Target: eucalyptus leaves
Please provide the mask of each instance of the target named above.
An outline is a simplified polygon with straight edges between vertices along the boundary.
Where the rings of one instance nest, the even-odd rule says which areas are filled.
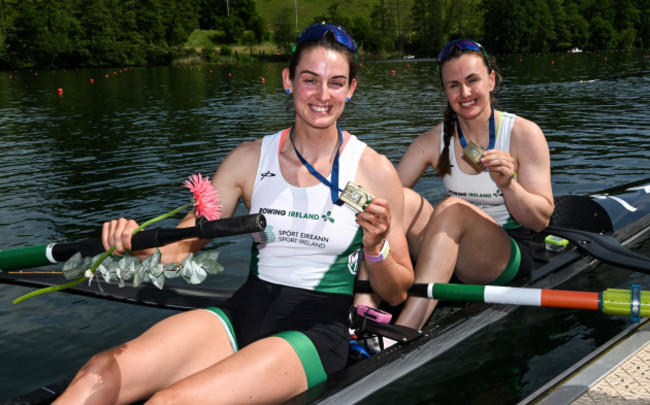
[[[217,261],[219,253],[215,251],[202,252],[197,255],[190,253],[182,262],[165,265],[161,264],[161,252],[157,249],[153,254],[141,261],[137,258],[127,254],[118,259],[114,259],[111,255],[115,249],[114,245],[105,252],[92,258],[83,258],[80,253],[75,254],[66,262],[62,271],[64,276],[70,281],[64,284],[40,289],[20,297],[12,302],[17,304],[33,297],[49,292],[58,291],[75,286],[88,279],[90,283],[98,271],[106,282],[118,282],[119,287],[124,287],[126,282],[132,280],[133,286],[137,287],[143,282],[150,281],[162,290],[166,278],[183,277],[189,284],[199,284],[210,274],[216,274],[224,269]],[[151,224],[172,216],[184,209],[195,206],[197,219],[203,217],[209,220],[219,219],[221,215],[221,206],[218,199],[218,193],[212,186],[208,177],[203,178],[200,174],[194,174],[184,181],[183,186],[191,190],[193,198],[191,202],[145,222],[133,231],[132,236]]]
[[[120,288],[124,287],[126,282],[132,281],[133,287],[138,287],[144,282],[150,282],[160,289],[164,286],[165,280],[181,277],[189,284],[201,284],[209,275],[216,275],[224,269],[218,262],[219,252],[215,250],[203,252],[195,255],[191,253],[180,263],[172,263],[165,265],[161,262],[161,253],[157,248],[154,253],[143,260],[133,256],[124,256],[118,259],[111,256],[107,257],[97,264],[104,254],[98,255],[92,258],[82,257],[80,253],[75,254],[64,264],[62,274],[69,280],[75,280],[82,276],[88,279],[89,285],[97,272],[106,283],[117,283]],[[101,290],[101,284],[97,283]]]

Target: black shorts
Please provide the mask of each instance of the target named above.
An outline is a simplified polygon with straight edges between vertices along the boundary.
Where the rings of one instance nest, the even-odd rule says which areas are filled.
[[[352,296],[320,292],[274,284],[264,281],[250,273],[244,285],[220,308],[228,319],[234,335],[236,347],[240,348],[258,340],[275,335],[282,337],[294,346],[302,361],[309,379],[308,367],[302,353],[284,332],[293,331],[303,334],[313,343],[325,373],[329,376],[340,371],[345,367],[348,356],[348,310],[352,303]],[[208,308],[219,315],[213,308]]]

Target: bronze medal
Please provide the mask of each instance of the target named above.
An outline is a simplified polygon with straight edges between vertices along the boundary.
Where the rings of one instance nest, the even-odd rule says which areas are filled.
[[[472,141],[470,141],[463,149],[463,153],[467,159],[479,168],[482,166],[480,161],[485,150],[479,145]]]
[[[373,196],[367,193],[362,187],[355,184],[349,181],[346,186],[342,192],[340,196],[340,200],[347,204],[355,210],[360,212],[364,210],[368,203],[372,200]]]

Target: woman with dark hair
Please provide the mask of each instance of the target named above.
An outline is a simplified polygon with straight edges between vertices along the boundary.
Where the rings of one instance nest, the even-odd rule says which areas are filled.
[[[494,109],[492,93],[499,78],[484,48],[473,40],[462,39],[450,42],[441,51],[437,59],[441,83],[449,102],[444,112],[444,121],[417,137],[400,160],[397,170],[405,190],[405,223],[411,254],[416,260],[415,283],[449,282],[452,276],[465,283],[476,284],[504,284],[528,276],[533,266],[529,243],[529,230],[539,231],[547,226],[554,207],[551,184],[549,148],[543,133],[535,123],[516,115]],[[432,167],[442,179],[449,196],[434,207],[411,189],[428,167]],[[409,297],[396,323],[419,329],[426,323],[438,302],[423,298]]]
[[[357,85],[355,74],[356,44],[345,30],[332,24],[315,24],[305,29],[297,38],[289,67],[282,72],[284,91],[293,97],[296,121],[290,128],[233,149],[220,165],[211,182],[220,195],[222,217],[232,216],[241,198],[251,213],[264,212],[268,226],[264,232],[254,235],[249,278],[224,306],[183,312],[163,320],[132,341],[96,355],[80,371],[59,399],[59,403],[128,403],[148,397],[150,403],[279,403],[321,382],[345,367],[348,351],[347,319],[357,272],[362,270],[376,292],[393,305],[403,302],[414,276],[401,223],[404,198],[398,175],[391,162],[336,124]],[[123,218],[104,224],[103,243],[122,253],[131,247],[130,235],[137,223]],[[369,204],[356,210],[339,202],[340,192],[347,182],[357,183],[375,197]],[[209,241],[195,239],[163,247],[163,261],[177,262]],[[192,212],[178,226],[193,226],[196,217]]]

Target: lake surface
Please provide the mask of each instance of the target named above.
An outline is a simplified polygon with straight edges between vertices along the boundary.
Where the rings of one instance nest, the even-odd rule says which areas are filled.
[[[256,139],[292,125],[292,104],[282,89],[280,64],[241,64],[187,68],[169,67],[51,71],[0,72],[0,250],[57,241],[69,241],[99,235],[102,221],[122,215],[143,221],[188,202],[189,194],[179,186],[192,172],[211,176],[227,152],[242,141]],[[509,56],[498,61],[505,79],[497,93],[499,109],[519,114],[538,123],[547,137],[551,151],[553,185],[555,194],[583,194],[650,177],[649,56],[645,51],[626,52]],[[506,403],[516,403],[624,328],[630,321],[595,313],[550,309],[520,309],[508,320],[498,323],[369,399],[368,403]],[[0,402],[73,374],[92,354],[136,336],[172,311],[145,308],[59,293],[45,295],[16,306],[10,302],[31,289],[0,284]],[[434,61],[368,61],[361,69],[360,84],[340,124],[396,163],[412,139],[440,120],[446,100],[440,89]],[[242,236],[215,241],[210,245],[220,249],[225,272],[207,281],[209,286],[241,284],[247,271],[250,240]],[[650,285],[649,277],[602,265],[562,287],[596,291],[614,287],[628,287],[633,282]],[[443,196],[439,181],[429,171],[415,189],[434,202]],[[650,256],[648,241],[634,248]],[[179,218],[163,221],[162,226],[173,226]],[[59,270],[58,265],[43,270]]]

